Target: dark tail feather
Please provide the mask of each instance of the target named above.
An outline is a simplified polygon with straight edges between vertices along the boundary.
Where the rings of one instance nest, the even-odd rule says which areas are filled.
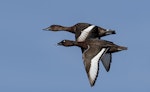
[[[115,30],[114,30],[108,29],[110,30],[107,30],[105,34],[108,35],[112,34],[116,34]]]
[[[127,47],[119,46],[118,49],[118,51],[127,50]]]

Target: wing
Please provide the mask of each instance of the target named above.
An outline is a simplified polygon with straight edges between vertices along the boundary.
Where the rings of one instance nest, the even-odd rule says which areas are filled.
[[[106,53],[102,58],[101,60],[103,65],[104,65],[105,68],[107,72],[110,70],[110,66],[112,61],[112,57],[111,53]]]
[[[77,38],[77,41],[80,42],[85,41],[85,40],[89,34],[95,26],[96,25],[92,25],[88,27],[82,31],[81,32],[80,36]]]
[[[99,48],[89,47],[88,49],[84,51],[83,56],[85,68],[88,76],[89,81],[91,86],[94,86],[96,80],[98,75],[99,67],[99,61],[102,57],[108,50],[108,48]]]

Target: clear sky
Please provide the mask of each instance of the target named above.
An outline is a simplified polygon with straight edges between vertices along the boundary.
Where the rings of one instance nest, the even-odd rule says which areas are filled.
[[[0,5],[0,92],[150,92],[150,48],[149,50],[150,44],[150,0],[90,0],[92,1],[84,0],[19,0],[1,0]],[[64,32],[53,32],[43,31],[42,29],[50,25],[54,24],[58,24],[66,26],[71,26],[79,22],[85,22],[97,25],[108,29],[112,29],[116,30],[116,35],[107,36],[102,38],[103,39],[112,41],[118,45],[127,46],[129,50],[120,52],[113,54],[113,58],[111,68],[109,72],[106,72],[104,68],[100,62],[100,71],[95,86],[91,88],[84,68],[81,51],[78,47],[74,47],[66,48],[68,47],[57,46],[56,43],[64,39],[74,40],[74,35],[70,33]]]

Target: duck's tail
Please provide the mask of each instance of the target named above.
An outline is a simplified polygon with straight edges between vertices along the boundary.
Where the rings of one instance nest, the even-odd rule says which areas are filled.
[[[105,35],[116,34],[115,30],[107,29],[107,32],[106,30]]]
[[[128,48],[123,46],[119,46],[117,50],[120,51],[129,49]]]

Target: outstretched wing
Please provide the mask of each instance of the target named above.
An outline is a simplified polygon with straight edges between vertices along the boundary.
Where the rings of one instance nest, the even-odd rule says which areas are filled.
[[[76,41],[81,42],[85,41],[85,40],[89,34],[95,26],[96,25],[92,25],[88,27],[82,31],[81,32],[80,36],[76,39],[78,40]]]
[[[110,68],[112,60],[112,54],[110,53],[105,53],[107,54],[103,55],[102,60],[101,58],[102,63],[104,66],[107,72],[111,69]]]
[[[97,48],[93,47],[89,47],[88,49],[84,51],[83,56],[85,68],[88,76],[89,81],[91,86],[94,86],[96,80],[98,75],[99,67],[99,61],[102,57],[108,50],[108,48],[99,48],[95,47]]]

